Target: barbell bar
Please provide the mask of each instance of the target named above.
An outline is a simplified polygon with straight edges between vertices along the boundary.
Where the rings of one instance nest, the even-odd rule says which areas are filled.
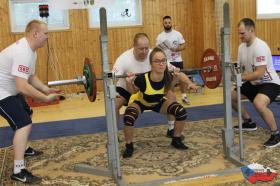
[[[85,76],[78,75],[75,79],[62,80],[52,81],[48,82],[48,86],[60,86],[65,85],[78,84],[78,85],[82,84],[82,85],[86,84],[87,81]],[[205,70],[210,71],[212,70],[212,67],[202,67],[204,68],[187,69],[181,69],[180,72],[188,73],[192,72]],[[114,75],[114,73],[111,74],[109,78],[125,78],[129,76],[127,75]],[[100,78],[96,78],[96,80],[102,80],[105,78],[98,77]],[[138,76],[144,73],[136,73],[135,76]],[[170,72],[172,72],[171,70]]]
[[[202,67],[200,68],[188,69],[181,69],[180,71],[185,73],[187,74],[192,72],[199,71],[203,81],[206,87],[213,89],[217,87],[220,83],[221,82],[222,70],[221,70],[219,57],[213,49],[207,49],[204,53],[202,59]],[[96,77],[94,66],[92,64],[90,59],[85,57],[83,71],[83,75],[78,76],[74,79],[64,80],[52,81],[48,82],[48,86],[58,86],[75,84],[80,85],[84,85],[86,92],[87,95],[90,101],[93,102],[95,101],[97,92],[96,81],[99,80],[103,80],[104,78],[100,77]],[[124,78],[129,77],[126,75],[114,75],[113,73],[109,73],[107,78]],[[137,76],[143,73],[137,73],[136,76]]]
[[[78,76],[74,79],[62,80],[52,81],[48,82],[48,86],[58,86],[67,85],[76,84],[80,85],[81,84],[85,84],[86,82],[86,77],[84,76]]]

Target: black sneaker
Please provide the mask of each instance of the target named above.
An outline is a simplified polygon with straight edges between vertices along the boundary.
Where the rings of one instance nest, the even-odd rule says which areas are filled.
[[[172,140],[171,145],[177,149],[182,150],[187,150],[188,148],[182,141],[179,137],[173,137]]]
[[[134,149],[133,144],[134,143],[129,143],[131,144],[126,144],[126,148],[124,152],[123,153],[123,158],[128,158],[132,156],[133,154]]]
[[[243,123],[242,124],[242,130],[245,131],[253,131],[257,130],[257,126],[256,123],[252,122],[245,122]],[[237,130],[239,130],[239,125],[235,126],[233,128]]]
[[[174,136],[174,129],[169,130],[168,128],[166,135],[166,137],[171,138]],[[183,135],[181,135],[181,140],[184,140],[185,138],[185,136]]]
[[[33,175],[32,174],[32,173],[25,169],[22,169],[20,173],[14,174],[11,175],[11,179],[16,181],[20,181],[20,182],[33,184],[40,183],[42,179]]]
[[[25,152],[24,157],[33,157],[38,156],[43,154],[43,151],[36,150],[30,147],[28,147]]]
[[[277,146],[280,145],[280,134],[274,135],[272,134],[270,138],[269,137],[268,141],[265,142],[264,145],[266,147],[272,148]]]

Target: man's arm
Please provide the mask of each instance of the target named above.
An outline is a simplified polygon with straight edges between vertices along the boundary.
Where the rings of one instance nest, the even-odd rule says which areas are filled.
[[[40,100],[44,102],[49,102],[54,100],[58,98],[56,97],[60,95],[61,94],[54,94],[46,95],[41,92],[35,88],[30,84],[28,82],[26,79],[20,77],[16,77],[16,86],[17,90],[23,94],[31,97],[37,100]]]
[[[31,75],[28,81],[28,83],[41,92],[46,93],[47,93],[47,92],[49,88],[50,87],[48,87],[41,82],[37,77],[37,76],[32,75],[32,77]]]
[[[179,77],[179,81],[186,84],[187,85],[187,89],[191,89],[198,90],[199,88],[199,86],[195,85],[189,78],[185,73],[181,72],[180,71]]]
[[[37,76],[33,75],[31,76],[30,77],[28,81],[32,86],[41,92],[43,92],[45,94],[56,93],[60,92],[60,90],[55,88],[51,88],[47,86],[40,81]]]
[[[114,64],[112,70],[112,74],[113,72],[116,76],[121,75],[125,75],[125,73],[126,65],[125,67],[126,61],[128,59],[124,59],[124,53],[120,55],[116,60]]]
[[[246,72],[242,73],[241,77],[243,81],[249,81],[258,80],[262,78],[264,74],[266,69],[266,65],[260,65],[262,66],[257,66],[255,67],[255,71],[253,72]]]
[[[169,49],[173,52],[178,52],[184,50],[186,48],[186,44],[184,43],[181,44],[177,47],[179,48],[171,48]]]
[[[168,70],[171,71],[178,72],[177,78],[178,76],[178,80],[180,83],[184,83],[186,84],[188,89],[192,89],[196,90],[200,87],[196,85],[188,78],[188,77],[185,73],[181,72],[180,73],[180,69],[169,63],[167,63]]]
[[[176,48],[171,48],[170,50],[173,52],[179,52],[185,49],[186,47],[186,42],[183,36],[180,32],[177,32],[178,42],[179,46]]]

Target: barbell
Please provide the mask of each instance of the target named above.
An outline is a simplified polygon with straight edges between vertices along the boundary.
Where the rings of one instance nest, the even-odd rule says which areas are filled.
[[[220,64],[220,60],[218,56],[214,50],[209,48],[204,51],[203,56],[201,62],[201,68],[187,69],[181,69],[180,71],[188,74],[188,73],[196,71],[199,71],[205,86],[211,89],[215,88],[220,84],[222,76],[222,72]],[[48,86],[59,86],[73,84],[84,85],[85,91],[88,97],[89,101],[94,102],[96,99],[97,90],[96,81],[98,80],[102,80],[105,78],[96,77],[96,75],[94,67],[90,59],[86,57],[84,60],[83,72],[83,76],[78,76],[74,79],[64,80],[52,81],[48,82]],[[110,74],[109,74],[107,78],[125,78],[128,76],[126,75],[115,75],[112,73]],[[141,74],[140,72],[139,74],[135,74],[136,76]]]

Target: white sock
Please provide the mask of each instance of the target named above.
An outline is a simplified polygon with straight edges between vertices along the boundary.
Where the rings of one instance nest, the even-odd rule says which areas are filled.
[[[182,98],[187,98],[187,94],[186,93],[182,93]]]
[[[168,124],[168,130],[170,130],[174,129],[174,125],[175,121],[170,121],[169,119]]]
[[[14,174],[20,173],[18,172],[20,172],[22,171],[20,170],[25,168],[24,160],[14,160],[14,172],[13,170]]]

